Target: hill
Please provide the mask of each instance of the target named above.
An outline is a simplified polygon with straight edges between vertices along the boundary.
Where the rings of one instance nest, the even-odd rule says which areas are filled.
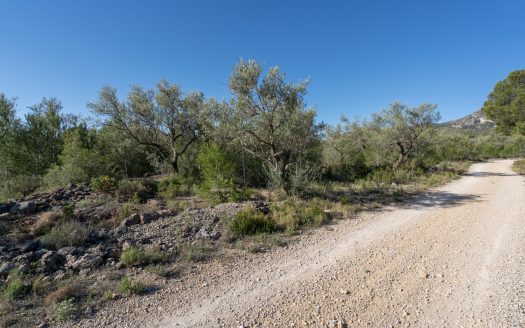
[[[490,130],[495,127],[495,123],[485,117],[481,110],[477,111],[473,113],[461,118],[440,124],[441,126],[446,127],[456,128],[456,129],[481,131]]]

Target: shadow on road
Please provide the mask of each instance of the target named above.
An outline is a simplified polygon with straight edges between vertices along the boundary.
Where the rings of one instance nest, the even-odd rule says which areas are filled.
[[[467,194],[458,194],[449,192],[439,191],[435,191],[433,192],[428,192],[421,195],[412,197],[409,199],[398,204],[398,207],[405,208],[424,208],[437,207],[446,208],[459,206],[466,203],[477,202],[481,201],[481,196],[477,195]]]
[[[518,174],[511,173],[491,172],[471,172],[469,173],[465,173],[461,175],[464,176],[483,177],[497,176],[498,177],[507,177],[518,176]]]

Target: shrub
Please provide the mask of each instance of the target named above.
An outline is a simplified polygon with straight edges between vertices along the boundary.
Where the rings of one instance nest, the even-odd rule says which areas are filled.
[[[62,285],[55,290],[50,293],[43,299],[46,304],[57,304],[66,300],[71,299],[79,298],[84,292],[84,285],[78,281],[74,280],[70,280],[68,281],[64,281]]]
[[[515,172],[522,175],[525,175],[525,160],[516,160],[513,164],[513,166],[512,167]]]
[[[36,236],[40,236],[44,235],[48,233],[52,230],[52,227],[56,225],[58,221],[62,216],[59,212],[55,211],[49,211],[41,214],[37,220],[37,221],[34,226],[34,232]]]
[[[9,275],[8,282],[4,291],[3,292],[3,296],[7,299],[11,300],[20,298],[26,295],[30,290],[30,285],[24,282],[23,278],[20,273],[16,271],[12,271]]]
[[[207,260],[210,256],[211,248],[202,242],[195,242],[193,243],[184,245],[182,249],[182,254],[185,259],[192,262],[199,262]]]
[[[127,201],[134,199],[135,202],[143,202],[153,197],[158,190],[157,184],[154,180],[146,179],[135,179],[133,180],[123,180],[119,182],[118,187],[117,193],[119,197]]]
[[[151,273],[156,275],[160,277],[165,277],[169,276],[171,272],[170,272],[169,268],[165,265],[159,264],[154,264],[156,265],[152,265],[148,266],[147,270]]]
[[[133,281],[128,275],[120,280],[118,287],[121,292],[127,294],[127,295],[131,295],[135,294],[136,295],[140,294],[144,291],[145,287],[142,283],[137,281]]]
[[[319,226],[328,222],[330,218],[330,216],[323,208],[318,200],[313,200],[308,203],[301,201],[288,200],[280,204],[274,205],[271,209],[271,215],[276,224],[289,232],[293,232],[304,226]]]
[[[104,175],[95,178],[95,177],[91,179],[91,187],[101,192],[110,194],[115,192],[118,186],[118,184],[117,180],[111,177]]]
[[[163,252],[159,251],[146,250],[142,250],[137,247],[130,247],[121,253],[120,261],[127,267],[144,265],[158,263],[163,262],[167,260],[167,254]]]
[[[277,228],[274,220],[270,218],[263,213],[257,210],[253,207],[249,207],[249,208],[242,210],[236,214],[230,222],[229,227],[229,231],[230,235],[234,238],[244,236],[261,234],[262,233],[270,233],[274,232]]]
[[[119,221],[122,221],[132,215],[134,212],[133,204],[129,203],[125,203],[121,205],[121,206],[118,210],[118,212],[117,217]]]
[[[77,307],[74,301],[75,300],[71,298],[60,302],[60,303],[56,304],[55,309],[55,316],[57,320],[62,321],[66,321],[74,318],[76,314],[77,310]]]
[[[193,187],[195,183],[192,177],[170,176],[168,179],[160,181],[158,186],[158,190],[161,195],[167,200],[173,199],[177,197],[185,196],[189,196],[193,194]]]
[[[201,196],[216,203],[221,203],[227,201],[234,188],[233,178],[235,174],[235,167],[233,162],[228,158],[226,153],[219,148],[216,144],[212,144],[203,146],[197,158],[200,168],[202,178],[202,182],[198,189]]]
[[[46,246],[51,247],[58,249],[68,246],[81,246],[85,244],[88,240],[92,231],[84,224],[80,222],[76,221],[65,221],[55,227],[47,234],[39,238]]]

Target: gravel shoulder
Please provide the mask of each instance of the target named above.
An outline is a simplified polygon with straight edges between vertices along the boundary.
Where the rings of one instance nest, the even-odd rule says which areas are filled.
[[[343,327],[525,327],[525,190],[523,177],[512,173],[510,159],[475,164],[464,177],[404,203],[372,212],[363,212],[357,218],[339,221],[335,224],[307,233],[288,246],[263,254],[231,253],[228,259],[193,266],[191,275],[161,282],[167,287],[149,295],[114,301],[92,318],[75,323],[79,327],[107,326],[112,327],[280,327],[288,326]]]

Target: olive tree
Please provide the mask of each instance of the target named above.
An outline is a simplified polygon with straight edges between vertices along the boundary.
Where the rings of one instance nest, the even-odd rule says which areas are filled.
[[[427,145],[425,136],[433,130],[433,124],[440,120],[440,115],[437,109],[437,105],[429,104],[422,104],[413,108],[395,101],[387,110],[375,115],[372,124],[372,128],[380,135],[381,139],[391,147],[397,154],[397,158],[393,164],[393,168],[396,169],[402,165],[406,159],[412,156],[418,152],[424,150]]]
[[[95,112],[104,118],[104,124],[121,132],[141,145],[146,146],[163,160],[169,161],[174,172],[179,172],[179,162],[189,149],[202,135],[202,120],[204,116],[202,112],[204,100],[203,94],[196,92],[183,95],[178,85],[171,85],[166,81],[161,81],[157,86],[156,90],[146,90],[137,86],[133,87],[126,101],[118,101],[116,89],[106,86],[100,92],[98,101],[87,105]]]
[[[312,109],[307,109],[304,98],[307,89],[308,81],[302,81],[298,83],[289,83],[285,81],[285,75],[276,67],[271,68],[264,77],[262,67],[253,60],[246,61],[242,60],[234,68],[229,84],[233,97],[230,108],[229,122],[224,125],[233,127],[236,135],[235,141],[247,152],[263,162],[270,175],[274,175],[282,181],[286,190],[292,166],[297,165],[300,160],[307,160],[319,143],[319,126],[315,122],[316,111]]]

